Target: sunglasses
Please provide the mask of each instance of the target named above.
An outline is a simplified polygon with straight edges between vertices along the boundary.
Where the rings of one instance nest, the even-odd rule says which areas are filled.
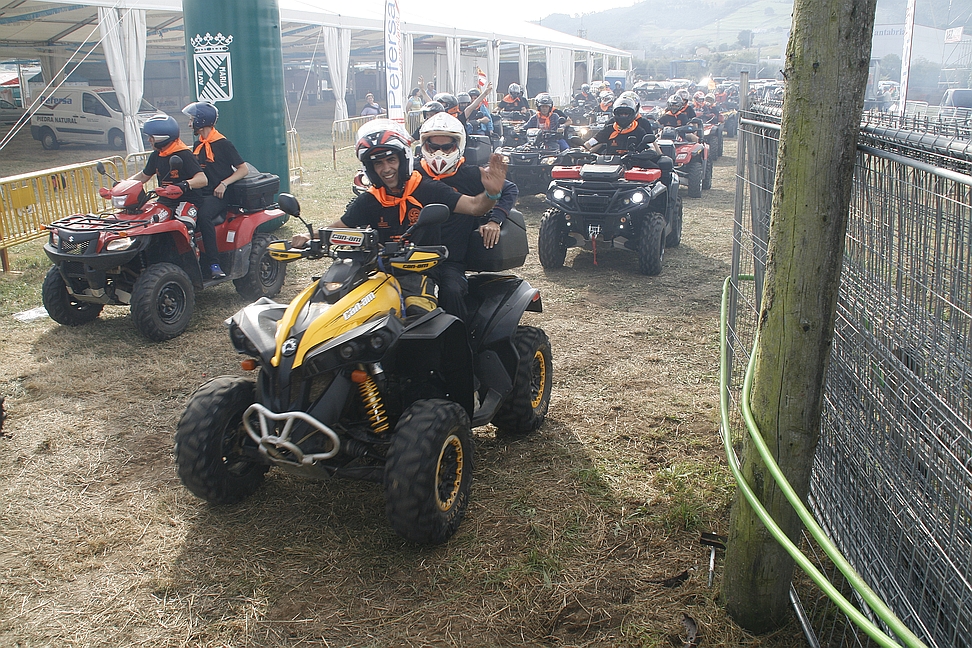
[[[438,144],[428,141],[424,145],[429,152],[443,151],[445,153],[451,152],[457,148],[457,144],[454,142],[443,144]]]

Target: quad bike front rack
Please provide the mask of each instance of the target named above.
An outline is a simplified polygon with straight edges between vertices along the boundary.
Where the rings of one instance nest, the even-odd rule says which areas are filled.
[[[276,413],[259,403],[254,403],[248,407],[243,416],[243,424],[249,436],[258,444],[260,452],[278,462],[299,466],[313,465],[317,462],[329,459],[337,455],[341,445],[338,435],[326,425],[304,412],[296,411]],[[294,425],[298,421],[306,423],[324,434],[331,441],[332,447],[328,452],[305,454],[298,445],[290,441],[290,435]],[[276,422],[286,421],[280,435],[274,435],[269,432],[276,429]],[[283,458],[278,450],[290,451],[297,461]],[[260,431],[253,430],[252,418],[258,418]]]

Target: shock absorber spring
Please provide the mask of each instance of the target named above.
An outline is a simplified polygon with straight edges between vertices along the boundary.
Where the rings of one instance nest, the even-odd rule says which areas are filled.
[[[378,434],[382,434],[388,430],[389,425],[384,406],[379,389],[373,378],[369,375],[366,379],[359,383],[359,390],[370,420],[373,431]]]

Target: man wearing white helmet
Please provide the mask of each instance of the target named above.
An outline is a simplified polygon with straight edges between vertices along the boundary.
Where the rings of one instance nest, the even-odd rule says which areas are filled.
[[[470,235],[477,227],[487,249],[492,248],[499,240],[500,228],[516,201],[518,193],[516,185],[507,180],[493,209],[481,219],[464,213],[458,207],[450,219],[441,226],[441,241],[449,250],[448,259],[437,266],[435,274],[439,289],[439,305],[447,312],[466,321],[467,311],[464,300],[469,288],[465,276],[465,259]],[[445,113],[435,114],[421,126],[421,160],[419,170],[427,178],[443,182],[465,196],[477,196],[485,189],[488,170],[464,164],[462,154],[466,137],[465,129],[458,119]]]
[[[411,140],[401,124],[388,119],[375,119],[364,124],[357,133],[356,153],[371,183],[371,187],[348,205],[343,216],[330,224],[330,228],[369,227],[376,230],[381,242],[397,239],[417,220],[422,207],[432,204],[446,204],[453,212],[481,216],[491,210],[501,195],[508,166],[501,155],[493,154],[490,159],[490,166],[482,175],[483,191],[475,196],[459,194],[444,183],[426,178],[412,168]],[[403,285],[410,296],[406,297],[406,305],[428,310],[435,306],[435,288],[426,284],[425,276],[409,273],[403,279],[413,276],[424,284],[419,288]],[[308,236],[302,234],[292,237],[292,247],[301,247],[307,243]]]

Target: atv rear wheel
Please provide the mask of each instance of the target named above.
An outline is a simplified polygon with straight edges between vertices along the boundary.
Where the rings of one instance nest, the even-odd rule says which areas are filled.
[[[286,264],[275,260],[270,256],[268,248],[274,239],[270,234],[256,234],[252,240],[247,274],[241,278],[234,280],[234,284],[239,294],[247,299],[254,300],[264,297],[274,297],[279,293],[284,283],[286,271]]]
[[[673,217],[672,228],[665,241],[665,246],[672,248],[679,246],[681,238],[683,221],[683,204],[680,195],[676,200],[676,205],[673,211]]]
[[[665,223],[664,215],[657,213],[652,213],[643,221],[638,240],[638,252],[639,268],[642,273],[649,276],[654,276],[661,273],[665,246],[663,238]]]
[[[686,166],[687,190],[687,196],[694,198],[700,198],[702,194],[703,176],[703,161],[699,158],[695,158]]]
[[[513,385],[513,389],[492,420],[497,429],[497,436],[506,437],[520,436],[537,430],[543,423],[548,411],[552,385],[552,356],[550,343],[543,329],[526,326],[518,326],[513,340],[519,359]]]
[[[538,235],[538,254],[541,265],[547,269],[559,268],[563,266],[566,258],[568,230],[565,213],[556,209],[548,209],[541,218]]]
[[[56,322],[63,325],[76,326],[90,322],[98,318],[103,309],[103,304],[84,302],[78,300],[68,292],[64,279],[56,267],[51,267],[46,275],[42,289],[42,302],[50,317]]]
[[[243,413],[255,400],[255,386],[253,381],[240,377],[221,376],[212,380],[201,387],[193,394],[177,426],[174,452],[178,474],[185,487],[196,496],[214,504],[230,504],[243,500],[259,488],[270,465],[254,461],[244,450],[248,445],[252,453],[256,452],[255,444],[248,435],[243,425]]]
[[[705,168],[704,175],[703,173],[702,188],[703,190],[707,190],[711,189],[712,183],[712,175],[713,171],[712,164],[712,160],[710,159],[704,162]]]
[[[176,337],[187,329],[191,318],[194,306],[194,295],[192,283],[186,272],[178,266],[170,263],[158,263],[149,267],[138,277],[133,287],[131,299],[131,311],[137,329],[150,340],[162,341]]]
[[[473,464],[473,440],[468,416],[465,410],[455,402],[442,399],[417,400],[406,409],[397,423],[388,453],[384,477],[387,517],[394,530],[406,539],[419,544],[438,544],[446,541],[456,532],[466,512],[470,495]]]

